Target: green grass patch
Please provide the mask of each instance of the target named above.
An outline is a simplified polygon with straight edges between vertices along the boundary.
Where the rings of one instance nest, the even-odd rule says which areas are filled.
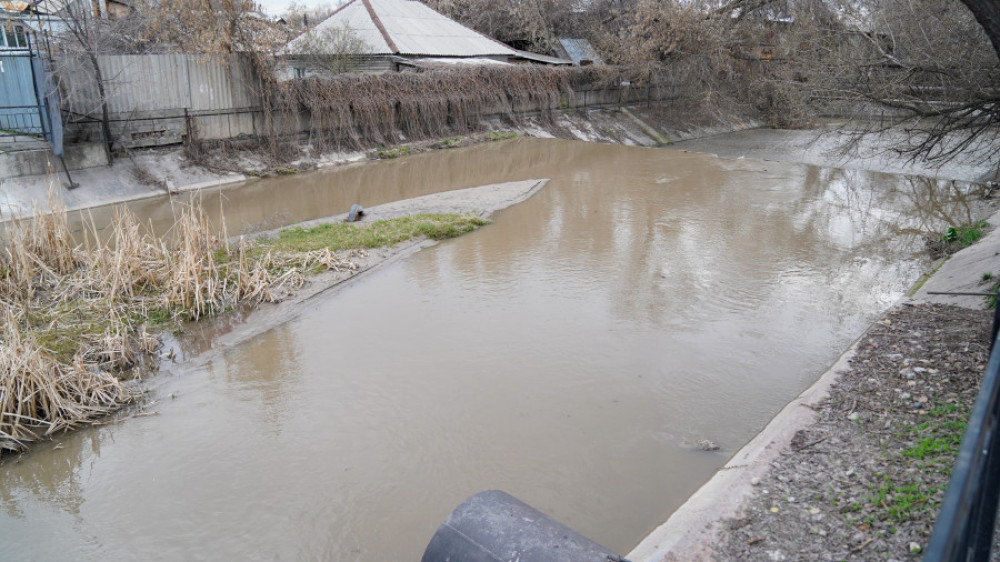
[[[490,141],[495,141],[508,140],[513,139],[518,137],[518,133],[514,131],[492,131],[488,133],[487,139]]]
[[[985,229],[989,227],[989,223],[985,221],[979,221],[974,223],[964,224],[957,227],[952,227],[948,228],[942,238],[943,241],[956,244],[960,248],[967,247],[982,238]]]
[[[858,513],[861,520],[873,526],[877,523],[884,524],[889,532],[895,532],[895,525],[933,513],[939,508],[940,498],[957,456],[966,428],[970,407],[952,403],[937,403],[927,406],[926,413],[920,417],[920,422],[907,425],[894,435],[902,443],[900,448],[885,452],[889,470],[877,475],[874,482],[868,485],[869,494],[840,507],[842,513]],[[908,468],[917,468],[915,472]]]
[[[866,518],[870,523],[879,520],[901,523],[909,520],[914,513],[919,510],[926,510],[932,502],[932,496],[938,492],[940,488],[925,489],[915,484],[900,484],[892,481],[887,475],[880,475],[882,481],[876,485],[869,486],[871,493],[865,499],[868,504],[876,507],[876,511]]]
[[[1000,288],[1000,278],[992,273],[990,272],[982,273],[981,284],[988,284],[989,286],[985,291],[993,294],[983,298],[988,309],[995,309],[997,304],[996,294]]]
[[[903,456],[915,459],[924,459],[931,456],[942,455],[946,455],[957,456],[962,437],[961,433],[956,435],[938,436],[927,437],[920,440],[914,445],[902,451]]]
[[[310,251],[328,248],[333,251],[356,249],[370,249],[390,246],[419,237],[437,240],[458,237],[490,222],[477,216],[468,214],[420,214],[412,216],[380,220],[369,223],[329,223],[310,228],[291,228],[282,230],[276,239],[261,241],[257,251],[277,250],[290,252],[299,251]]]
[[[901,455],[906,458],[926,461],[928,468],[942,468],[946,470],[957,455],[967,426],[967,420],[970,410],[954,404],[940,403],[928,409],[924,422],[911,426],[904,438],[914,439],[911,445],[901,450]],[[933,466],[941,463],[942,467]]]
[[[412,149],[408,146],[402,146],[390,149],[379,147],[376,153],[378,159],[395,159],[400,157],[409,155]]]

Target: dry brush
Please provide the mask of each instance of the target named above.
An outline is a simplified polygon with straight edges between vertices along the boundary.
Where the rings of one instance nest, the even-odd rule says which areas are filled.
[[[96,236],[96,228],[79,240],[73,238],[65,211],[56,207],[53,213],[6,223],[7,243],[0,251],[0,420],[0,450],[21,450],[30,442],[63,429],[75,427],[115,411],[137,398],[130,381],[156,365],[159,342],[154,333],[164,321],[194,320],[239,303],[273,301],[304,282],[304,271],[355,269],[356,265],[332,252],[273,252],[259,249],[245,239],[231,245],[210,222],[198,203],[184,207],[172,231],[162,239],[145,232],[133,214],[124,208],[116,212],[107,241]]]
[[[397,144],[402,139],[414,141],[482,131],[487,121],[498,119],[508,124],[516,123],[525,113],[537,113],[544,119],[550,119],[555,111],[569,107],[577,93],[586,90],[603,90],[625,80],[636,82],[650,79],[648,73],[639,76],[629,69],[605,67],[563,69],[524,65],[520,66],[484,66],[472,68],[360,75],[344,74],[328,78],[310,78],[275,84],[270,111],[274,130],[267,135],[271,139],[280,138],[292,143],[298,142],[299,131],[307,131],[309,143],[319,149],[358,149]]]

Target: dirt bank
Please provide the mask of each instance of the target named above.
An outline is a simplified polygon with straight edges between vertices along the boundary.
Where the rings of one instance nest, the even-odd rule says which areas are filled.
[[[915,557],[926,546],[987,358],[989,326],[992,316],[981,298],[959,298],[928,295],[928,291],[985,290],[984,276],[1000,273],[1000,230],[994,230],[978,243],[955,254],[911,297],[905,298],[878,320],[818,382],[785,408],[709,482],[628,556],[631,561],[754,560],[899,560]],[[994,225],[1000,221],[999,212],[988,219]]]

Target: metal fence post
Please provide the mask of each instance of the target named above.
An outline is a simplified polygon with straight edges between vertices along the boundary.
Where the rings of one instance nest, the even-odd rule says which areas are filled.
[[[991,332],[990,357],[955,464],[932,534],[923,558],[924,562],[985,562],[990,561],[1000,493],[1000,352],[995,345],[1000,328],[1000,307],[996,307]]]

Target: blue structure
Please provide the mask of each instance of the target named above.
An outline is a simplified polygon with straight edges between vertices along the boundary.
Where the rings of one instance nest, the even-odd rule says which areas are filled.
[[[42,136],[44,132],[33,73],[31,53],[27,49],[18,51],[10,50],[0,51],[0,101],[0,131]]]

